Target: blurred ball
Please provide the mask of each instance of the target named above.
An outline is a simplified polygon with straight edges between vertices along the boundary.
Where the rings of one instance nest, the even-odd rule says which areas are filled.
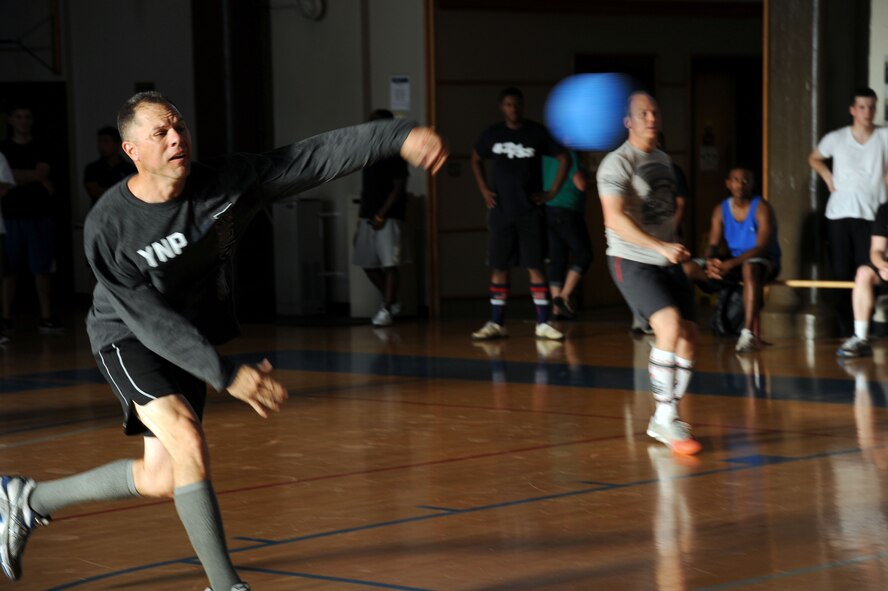
[[[632,78],[623,74],[609,73],[576,74],[564,79],[555,86],[548,96],[545,107],[545,120],[551,134],[566,147],[579,150],[604,151],[613,149],[625,140],[627,132],[623,123],[627,98],[634,87]]]

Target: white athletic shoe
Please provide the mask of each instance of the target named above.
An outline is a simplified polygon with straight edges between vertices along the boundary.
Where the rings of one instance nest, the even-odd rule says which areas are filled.
[[[535,330],[535,334],[537,338],[553,340],[562,340],[566,337],[564,334],[549,323],[538,323]]]
[[[492,321],[488,321],[482,328],[472,333],[472,339],[483,340],[494,339],[507,337],[508,333],[505,327]]]
[[[693,455],[699,452],[702,446],[690,435],[690,426],[686,423],[677,419],[666,422],[657,421],[655,417],[651,416],[647,430],[647,435],[659,441],[667,446],[677,453],[687,455]]]
[[[231,591],[251,591],[250,586],[246,583],[240,582],[242,583],[235,584],[231,589]],[[209,586],[205,591],[213,591]]]
[[[740,336],[736,345],[735,350],[738,353],[748,353],[757,351],[758,348],[754,334],[748,329],[744,328],[741,332]]]
[[[393,322],[392,313],[384,307],[381,307],[374,317],[372,318],[372,322],[373,326],[390,326]]]
[[[39,516],[31,510],[28,500],[35,487],[35,482],[31,479],[15,476],[1,476],[0,481],[0,564],[7,577],[13,580],[18,580],[21,575],[21,558],[32,529],[38,525],[47,525],[50,521]]]
[[[872,349],[867,339],[862,339],[856,336],[852,336],[842,343],[840,347],[837,351],[837,356],[849,358],[857,357],[870,356],[872,355]]]

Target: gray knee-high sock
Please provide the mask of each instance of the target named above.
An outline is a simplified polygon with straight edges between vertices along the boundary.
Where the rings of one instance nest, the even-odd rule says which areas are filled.
[[[209,579],[213,591],[228,591],[240,581],[231,562],[226,545],[221,515],[212,485],[209,481],[203,481],[174,489],[175,505],[180,518],[187,532],[192,545]]]
[[[29,503],[32,509],[42,516],[49,517],[56,511],[70,505],[86,502],[99,501],[120,500],[139,496],[135,486],[132,467],[134,460],[119,460],[73,476],[51,481],[37,483],[36,487],[30,496]]]

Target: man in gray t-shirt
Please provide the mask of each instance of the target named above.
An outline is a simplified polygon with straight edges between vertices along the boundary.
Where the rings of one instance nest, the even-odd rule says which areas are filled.
[[[605,157],[597,173],[598,188],[606,230],[608,263],[613,279],[634,314],[650,323],[656,339],[648,362],[656,410],[649,423],[647,433],[679,453],[694,454],[700,450],[700,444],[691,437],[689,426],[678,419],[677,409],[691,376],[697,332],[694,320],[692,288],[679,264],[689,258],[689,251],[676,239],[676,182],[670,157],[656,147],[660,121],[658,105],[651,95],[637,91],[630,96],[624,122],[629,132],[627,142]]]
[[[384,158],[399,155],[409,163],[437,171],[448,154],[436,133],[407,121],[379,121],[328,132],[264,154],[235,154],[200,163],[191,161],[191,132],[177,107],[162,95],[151,90],[131,97],[117,115],[123,150],[135,164],[138,172],[110,188],[89,213],[84,230],[84,251],[98,282],[86,326],[98,367],[121,403],[126,434],[143,436],[143,458],[113,462],[86,472],[44,482],[16,476],[0,476],[0,565],[10,579],[21,577],[21,554],[33,527],[46,524],[57,510],[87,501],[104,501],[137,497],[172,498],[182,523],[214,591],[250,591],[239,578],[228,555],[221,517],[210,477],[208,446],[201,425],[207,384],[249,404],[262,418],[279,409],[288,394],[273,376],[267,359],[254,367],[220,355],[216,347],[235,336],[238,328],[234,311],[232,256],[251,219],[269,204],[356,171]]]

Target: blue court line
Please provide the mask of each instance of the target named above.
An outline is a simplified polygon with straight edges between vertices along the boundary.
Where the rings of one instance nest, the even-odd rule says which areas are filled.
[[[276,368],[286,370],[450,380],[491,381],[492,360],[309,350],[285,350],[248,353],[232,356],[236,362],[255,362],[267,357]],[[505,371],[508,383],[535,384],[542,374],[548,386],[625,390],[646,389],[646,371],[638,368],[584,365],[572,368],[565,364],[494,360],[498,371]],[[766,399],[852,404],[854,400],[854,381],[849,379],[779,376],[770,376],[771,393],[756,389],[755,396]],[[0,394],[51,388],[59,388],[60,384],[51,380],[67,381],[69,385],[105,383],[97,369],[75,369],[0,378]],[[748,376],[743,374],[695,371],[688,389],[692,393],[738,397],[749,397]],[[888,407],[888,396],[873,396],[872,405],[879,407]],[[882,391],[881,382],[869,382],[870,388]]]
[[[760,461],[754,461],[754,456],[749,456],[743,464],[666,478],[645,479],[626,483],[604,483],[590,488],[495,503],[474,507],[411,517],[305,535],[274,541],[267,541],[230,550],[231,555],[312,540],[368,531],[386,527],[403,525],[485,511],[512,507],[547,501],[565,499],[600,492],[630,488],[652,484],[662,481],[692,479],[718,474],[760,469],[766,464]],[[155,563],[102,574],[54,587],[46,591],[59,591],[110,578],[169,565],[192,561],[196,558],[192,557]],[[783,464],[815,460],[861,452],[860,448],[844,449],[795,457],[785,456]],[[843,566],[847,560],[811,568],[824,570],[838,566]],[[729,587],[710,587],[694,591],[714,591],[733,588]],[[764,576],[775,578],[790,576],[793,571]],[[750,583],[739,581],[722,584],[740,586]],[[261,569],[237,566],[238,570],[254,570],[261,573]],[[852,560],[863,561],[873,559],[869,557],[860,557]],[[807,574],[801,571],[796,574]]]
[[[240,362],[254,362],[264,357],[268,358],[276,368],[285,370],[392,376],[431,379],[491,381],[492,364],[490,360],[362,353],[346,353],[331,351],[285,350],[239,356]],[[649,386],[639,383],[639,373],[646,375],[646,370],[629,367],[613,367],[584,365],[572,368],[566,364],[507,361],[496,360],[498,371],[504,367],[508,383],[536,384],[542,368],[548,386],[629,390]],[[778,400],[853,404],[855,393],[853,379],[770,376],[771,393],[756,392],[756,397]],[[688,390],[692,393],[737,397],[749,397],[748,376],[741,374],[694,371]],[[888,400],[883,396],[873,397],[872,405],[880,407],[888,407]],[[881,391],[881,382],[869,382],[870,389],[877,388]]]
[[[452,508],[441,507],[426,505],[419,505],[415,508],[434,511],[445,512],[453,512],[460,510]]]
[[[240,536],[235,536],[234,539],[242,541],[265,544],[273,543],[273,540],[269,540],[267,539],[250,537]]]
[[[365,581],[356,579],[336,577],[305,573],[285,571],[264,568],[236,566],[237,571],[254,572],[326,581],[338,582],[361,586],[402,591],[434,591],[430,589],[375,582]]]

